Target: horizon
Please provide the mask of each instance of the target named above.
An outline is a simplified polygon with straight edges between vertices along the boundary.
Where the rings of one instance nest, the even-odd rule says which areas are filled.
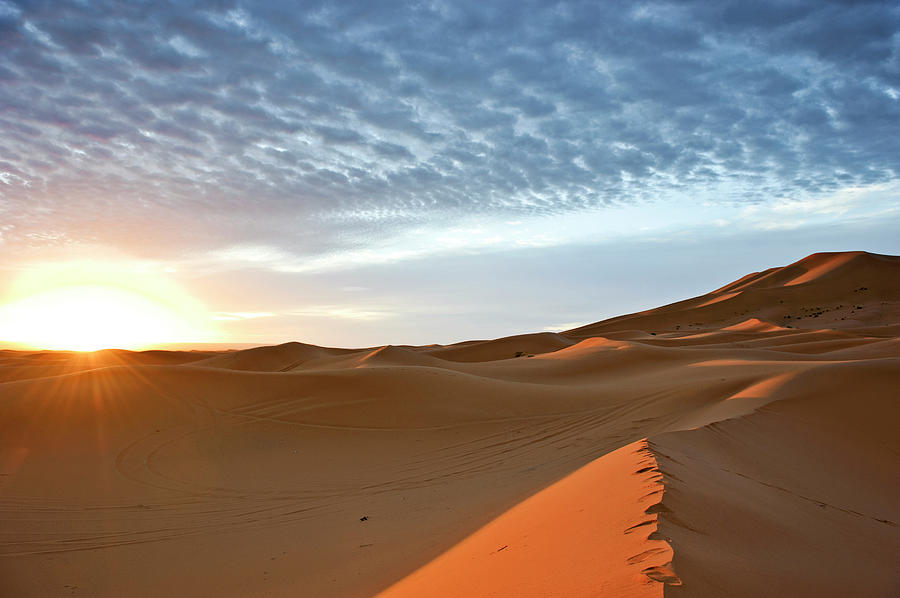
[[[708,7],[652,2],[619,10],[573,2],[518,4],[436,3],[426,6],[326,2],[298,11],[276,3],[222,2],[145,7],[69,2],[35,6],[0,0],[0,80],[0,254],[0,342],[66,349],[187,344],[258,345],[294,341],[330,346],[443,343],[569,328],[705,293],[753,270],[785,265],[813,252],[853,250],[900,255],[900,90],[895,86],[897,9],[890,3],[849,6],[813,2],[746,12],[739,2]]]
[[[123,347],[106,347],[95,349],[47,349],[22,343],[6,342],[0,340],[0,350],[6,350],[32,352],[37,351],[89,353],[108,351],[144,352],[149,351],[200,352],[223,352],[240,351],[253,348],[272,347],[295,344],[311,346],[318,346],[296,339],[274,343],[264,343],[188,342],[159,343],[138,347],[127,348]],[[753,275],[768,270],[777,270],[817,256],[827,255],[860,254],[882,257],[900,257],[891,255],[859,250],[849,250],[833,252],[814,252],[790,263],[746,273],[703,293],[688,297],[681,297],[671,303],[678,303],[703,296],[721,293],[720,289]],[[466,338],[443,343],[387,343],[379,345],[357,346],[352,348],[359,350],[369,350],[387,346],[407,346],[412,347],[435,346],[446,346],[491,340],[487,338]],[[632,312],[618,314],[595,321],[574,323],[566,328],[570,330],[593,324],[601,324],[609,320],[615,320],[621,317],[637,315],[646,311],[639,309]],[[565,329],[551,330],[545,329],[538,331],[527,331],[499,337],[527,336],[539,332],[552,332],[567,333]],[[650,310],[667,308],[670,303],[651,306]],[[320,345],[325,348],[330,345]]]
[[[46,349],[22,343],[6,342],[0,340],[0,350],[25,351],[49,351],[91,353],[106,351],[133,351],[137,352],[150,351],[219,352],[240,351],[260,347],[269,347],[293,344],[299,344],[317,346],[312,343],[307,343],[300,339],[293,339],[276,343],[264,343],[190,342],[157,343],[145,346],[128,348],[120,347],[105,347],[97,349]],[[719,288],[770,268],[775,269],[821,254],[859,253],[887,257],[898,257],[889,255],[857,250],[834,252],[815,252],[788,264],[765,268],[744,274],[703,293],[698,293],[697,297],[715,293]],[[385,346],[403,346],[418,347],[432,345],[450,345],[468,342],[490,340],[486,338],[465,338],[442,343],[387,343],[380,345],[357,346],[352,348],[363,350],[373,349]],[[571,329],[590,324],[599,324],[607,320],[640,313],[641,308],[632,312],[617,314],[594,321],[572,323]],[[565,330],[549,330],[545,329],[538,331],[525,331],[503,336],[516,336],[532,334],[536,332],[565,332]],[[674,303],[694,298],[695,296],[677,298]],[[668,307],[668,303],[653,306],[647,309]]]

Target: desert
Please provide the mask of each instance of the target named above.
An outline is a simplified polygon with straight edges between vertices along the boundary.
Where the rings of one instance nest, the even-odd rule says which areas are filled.
[[[3,351],[0,355],[0,591],[3,596],[313,596],[317,597],[760,596],[896,596],[900,591],[900,434],[900,257],[860,252],[816,253],[787,266],[764,269],[697,298],[572,329],[453,344],[336,349],[295,342],[236,351]]]
[[[895,0],[756,0],[603,2],[579,0],[153,0],[0,0],[0,598],[900,598],[900,4]]]

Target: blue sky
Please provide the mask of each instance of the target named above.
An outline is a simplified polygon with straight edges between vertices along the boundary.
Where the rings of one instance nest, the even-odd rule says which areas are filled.
[[[855,249],[900,254],[898,174],[900,158],[900,7],[894,2],[229,2],[0,2],[0,286],[40,263],[101,261],[170,277],[203,303],[229,341],[272,342],[294,339],[341,345],[462,340],[582,323],[705,292],[748,271],[791,262],[813,251]]]

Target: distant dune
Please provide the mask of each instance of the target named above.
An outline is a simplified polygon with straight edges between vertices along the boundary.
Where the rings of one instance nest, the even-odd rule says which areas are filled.
[[[706,295],[643,312],[619,317],[565,332],[568,337],[587,337],[624,329],[637,329],[651,331],[680,331],[724,328],[754,318],[780,326],[804,329],[878,327],[897,323],[900,316],[900,257],[857,252],[814,254],[788,266],[751,274]]]
[[[493,597],[593,596],[790,597],[900,596],[900,257],[849,252],[815,254],[788,266],[754,273],[703,296],[569,330],[437,346],[340,349],[294,343],[236,351],[102,351],[95,353],[0,351],[0,597],[52,596]]]
[[[264,372],[287,371],[310,361],[327,357],[352,353],[352,350],[327,348],[296,342],[290,342],[279,345],[259,347],[212,356],[206,359],[194,362],[194,366],[212,367],[225,369]]]

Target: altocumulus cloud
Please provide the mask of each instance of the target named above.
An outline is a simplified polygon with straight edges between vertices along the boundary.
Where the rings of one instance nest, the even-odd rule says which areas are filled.
[[[54,242],[116,243],[138,252],[175,252],[240,244],[274,246],[299,254],[338,249],[357,240],[464,213],[555,214],[701,188],[727,189],[722,200],[747,202],[893,181],[900,161],[900,8],[896,2],[681,2],[603,3],[594,1],[266,2],[89,2],[0,0],[0,217],[6,246]]]

